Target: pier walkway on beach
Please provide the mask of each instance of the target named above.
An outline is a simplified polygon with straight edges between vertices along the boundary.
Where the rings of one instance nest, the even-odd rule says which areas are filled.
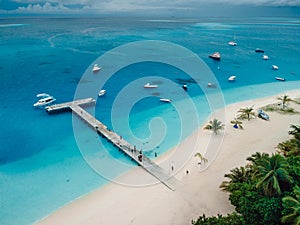
[[[92,127],[98,134],[105,138],[118,148],[128,155],[131,158],[139,165],[156,178],[162,183],[170,189],[174,191],[176,183],[176,179],[158,165],[152,161],[139,150],[136,149],[136,147],[131,145],[119,135],[114,132],[110,130],[102,123],[89,113],[81,107],[96,103],[96,101],[92,98],[88,98],[86,99],[79,100],[48,106],[44,109],[50,114],[65,111],[71,111]]]

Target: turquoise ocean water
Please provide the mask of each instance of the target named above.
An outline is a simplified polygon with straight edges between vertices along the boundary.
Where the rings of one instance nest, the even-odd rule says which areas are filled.
[[[58,103],[73,100],[79,82],[91,82],[81,79],[91,65],[98,57],[115,48],[136,41],[157,40],[175,43],[188,49],[201,58],[213,72],[222,90],[226,104],[275,94],[300,87],[300,20],[284,18],[214,19],[152,20],[136,18],[8,18],[0,20],[0,104],[0,122],[1,126],[0,145],[0,224],[30,224],[42,218],[71,201],[104,185],[116,177],[125,172],[123,166],[110,168],[108,163],[104,163],[102,176],[95,172],[84,159],[73,133],[73,121],[71,113],[66,113],[48,116],[45,111],[32,108],[37,93],[47,92],[55,96]],[[110,128],[115,130],[131,143],[135,144],[138,148],[147,149],[146,154],[150,157],[154,157],[154,151],[161,155],[188,135],[200,124],[205,122],[210,112],[210,104],[205,96],[205,91],[198,87],[195,80],[191,80],[189,75],[176,67],[156,62],[140,62],[123,68],[115,73],[105,84],[104,88],[108,91],[106,96],[98,101],[95,109],[96,117],[102,121]],[[117,150],[91,132],[86,125],[77,121],[88,153],[106,162],[116,159],[127,165],[126,170],[134,166],[132,162]],[[145,83],[133,83],[146,76],[155,76],[152,81],[160,85],[156,91],[149,91],[148,96],[136,102],[130,109],[128,118],[125,110],[121,107],[117,109],[117,118],[112,117],[114,101],[125,86],[133,84],[133,96],[146,91],[139,85]],[[186,128],[181,134],[181,119],[190,116],[189,107],[186,107],[187,97],[179,87],[184,83],[188,85],[188,99],[196,102],[197,120],[184,120]],[[151,129],[165,130],[165,136],[161,137],[154,132],[152,139],[146,139],[152,134],[148,123],[155,117],[165,122],[155,121],[151,123]],[[88,141],[91,135],[102,144],[103,152],[95,152],[94,142]],[[207,55],[219,50],[223,59],[219,62],[211,60]],[[178,100],[175,105],[158,102],[159,97],[167,97]],[[266,61],[262,60],[262,54],[254,52],[255,48],[260,48],[265,50],[270,59]],[[169,89],[167,79],[178,85],[180,91]],[[231,75],[237,75],[236,82],[231,83],[226,80]],[[285,77],[287,82],[277,82],[274,76]],[[226,43],[234,39],[239,45],[232,47]],[[270,68],[272,64],[279,65],[279,70],[275,71]],[[126,125],[130,126],[132,133],[126,131]],[[176,107],[187,109],[179,112]],[[126,101],[130,102],[130,94]]]

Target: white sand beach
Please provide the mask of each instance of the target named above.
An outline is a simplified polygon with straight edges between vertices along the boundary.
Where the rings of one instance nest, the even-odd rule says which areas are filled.
[[[233,104],[226,107],[225,121],[222,121],[226,128],[217,135],[212,134],[212,132],[200,128],[173,150],[158,158],[156,162],[168,171],[171,161],[174,162],[174,174],[178,181],[176,186],[176,190],[172,191],[160,183],[144,186],[139,181],[150,183],[156,181],[141,168],[136,168],[121,177],[116,181],[77,200],[60,209],[36,224],[43,225],[72,225],[142,225],[187,225],[204,213],[207,215],[226,214],[234,210],[228,199],[228,194],[221,191],[218,186],[224,179],[224,174],[236,167],[245,165],[247,157],[258,151],[272,153],[276,151],[275,147],[280,142],[289,138],[288,132],[291,124],[300,124],[300,116],[296,114],[292,115],[280,114],[276,112],[267,112],[270,117],[270,121],[266,121],[259,118],[243,121],[244,130],[234,129],[230,122],[241,108],[253,106],[256,113],[258,108],[270,104],[279,102],[276,98],[286,93],[291,99],[300,98],[300,90],[286,92],[275,96]],[[209,144],[216,140],[221,142],[219,152],[214,161],[209,161],[210,166],[201,172],[198,164],[199,159],[192,156],[197,152],[204,154]],[[179,160],[180,155],[173,152],[183,152],[188,149],[190,150],[188,159],[184,164]],[[300,111],[300,104],[289,103],[295,110]],[[209,119],[218,117],[219,112],[215,112]],[[125,184],[136,184],[136,186]]]

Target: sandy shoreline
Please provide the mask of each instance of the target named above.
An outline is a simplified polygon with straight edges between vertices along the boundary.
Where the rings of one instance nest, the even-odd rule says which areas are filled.
[[[285,115],[274,112],[268,112],[271,121],[265,121],[259,118],[243,122],[244,130],[234,129],[230,123],[240,108],[254,106],[255,112],[259,107],[278,102],[276,98],[285,94],[292,98],[300,98],[300,89],[265,98],[232,104],[226,107],[224,124],[227,128],[216,136],[200,128],[178,146],[160,158],[155,161],[168,171],[171,161],[174,165],[174,174],[178,181],[175,192],[170,190],[155,180],[141,168],[136,168],[119,178],[116,182],[129,185],[122,185],[115,183],[111,183],[69,204],[36,224],[52,224],[79,224],[128,225],[154,225],[186,225],[191,224],[191,220],[205,213],[206,215],[227,214],[233,210],[226,193],[220,191],[219,186],[224,179],[224,174],[235,167],[245,165],[246,158],[257,151],[271,153],[276,151],[275,146],[280,142],[289,138],[288,132],[290,124],[300,124],[300,115]],[[201,173],[197,158],[193,157],[196,151],[206,155],[206,150],[214,147],[214,142],[221,143],[219,152],[213,160],[209,158],[209,167]],[[300,112],[300,105],[290,103],[293,108]],[[211,118],[218,118],[220,112],[215,112]],[[179,158],[186,153],[186,149],[188,153],[183,161]],[[143,186],[152,183],[156,184]],[[188,169],[189,173],[185,174]]]

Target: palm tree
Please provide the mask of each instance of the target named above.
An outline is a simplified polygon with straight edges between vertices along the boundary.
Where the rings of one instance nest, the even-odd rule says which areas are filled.
[[[224,129],[224,124],[222,124],[222,122],[216,119],[211,120],[213,121],[209,121],[209,125],[208,123],[204,128],[204,129],[211,130],[216,134],[219,132],[217,131]]]
[[[251,155],[251,156],[247,158],[247,160],[253,163],[254,163],[259,160],[266,158],[270,157],[269,156],[269,154],[267,153],[263,153],[257,152]]]
[[[232,173],[226,174],[223,176],[229,179],[229,181],[223,181],[219,187],[220,189],[221,187],[222,191],[230,192],[233,188],[234,183],[235,184],[238,184],[246,182],[250,179],[250,172],[248,168],[246,167],[242,167],[238,168],[235,168],[229,171]]]
[[[290,223],[296,225],[300,225],[300,188],[298,187],[296,187],[294,191],[294,192],[296,196],[295,198],[290,196],[285,196],[282,200],[284,204],[286,204],[291,211],[291,213],[282,217],[281,220],[281,222],[286,223]]]
[[[285,157],[290,156],[300,156],[300,141],[296,139],[292,139],[285,141],[278,144],[276,147],[278,149],[278,153],[283,154]]]
[[[289,135],[293,135],[294,137],[295,138],[299,140],[300,140],[300,125],[290,125],[290,128],[293,129],[288,132]]]
[[[259,160],[255,160],[252,168],[255,172],[254,173],[254,179],[258,179],[258,183],[256,185],[257,188],[262,188],[266,196],[271,196],[280,195],[284,186],[285,185],[291,182],[291,178],[287,172],[288,164],[285,158],[282,156],[278,154],[272,154],[272,156],[270,157],[263,157]]]
[[[286,106],[286,103],[293,101],[291,98],[290,99],[288,95],[283,95],[283,96],[276,98],[282,102],[282,109],[284,110]]]
[[[284,155],[285,157],[289,155],[289,151],[290,152],[292,147],[290,142],[289,141],[285,141],[280,143],[275,147],[279,150],[277,152]]]
[[[253,116],[255,117],[255,113],[252,111],[254,110],[253,107],[252,105],[252,107],[248,107],[239,109],[238,112],[239,113],[240,113],[238,117],[238,119],[248,119],[249,122],[250,120],[252,115]]]
[[[278,144],[277,147],[279,150],[277,151],[285,156],[300,156],[300,126],[298,125],[291,125],[292,130],[289,131],[289,134],[295,136],[289,140],[283,142]]]
[[[242,123],[244,123],[236,118],[233,118],[235,119],[229,122],[232,124],[234,124],[234,127],[237,128],[243,129]]]
[[[202,155],[202,154],[198,152],[194,155],[194,157],[198,157],[200,160],[201,161],[197,164],[201,165],[203,163],[201,162],[206,163],[209,161],[203,156]]]

